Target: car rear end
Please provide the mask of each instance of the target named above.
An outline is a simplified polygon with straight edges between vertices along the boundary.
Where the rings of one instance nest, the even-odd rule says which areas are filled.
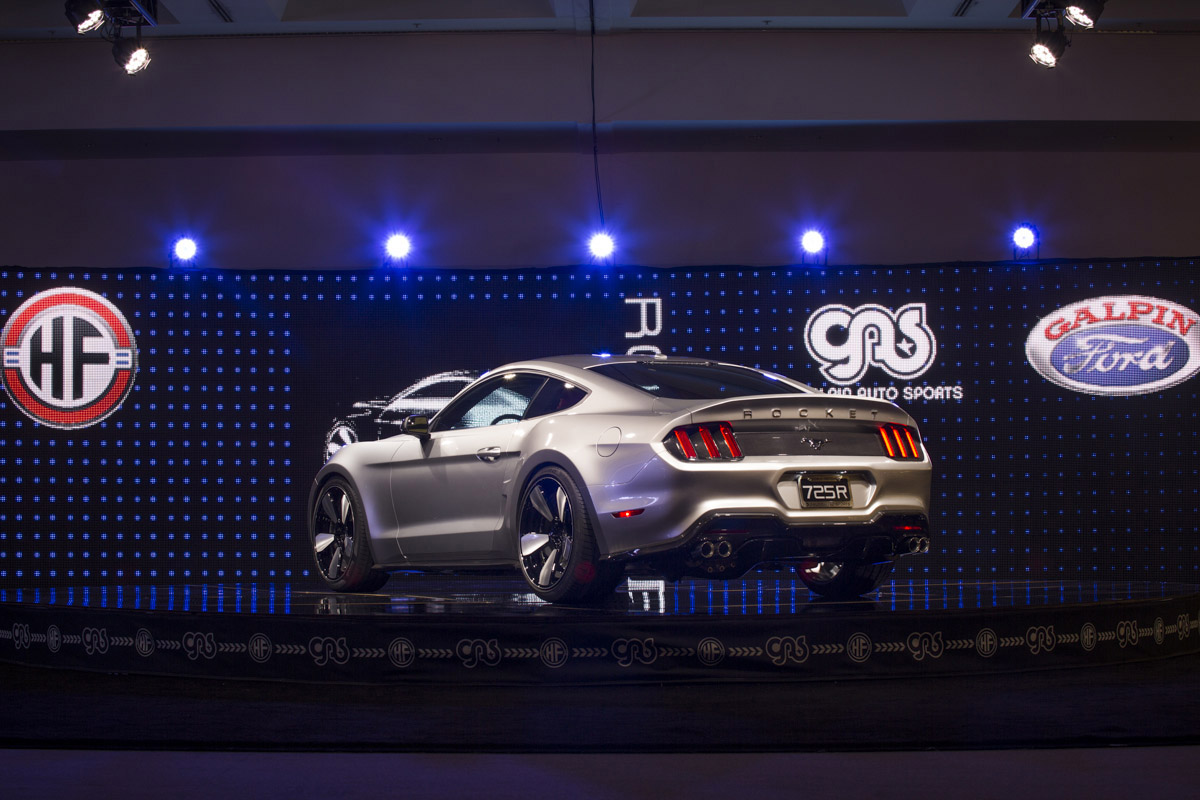
[[[821,394],[810,390],[776,395],[747,396],[700,403],[663,397],[656,405],[664,414],[645,437],[649,461],[623,482],[590,487],[609,554],[621,559],[647,560],[666,574],[735,578],[762,561],[800,560],[877,563],[928,550],[931,461],[914,420],[899,407],[882,400]]]

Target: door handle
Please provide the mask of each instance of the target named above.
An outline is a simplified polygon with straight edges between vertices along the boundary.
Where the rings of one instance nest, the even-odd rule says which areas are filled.
[[[493,447],[480,448],[477,452],[477,458],[482,461],[489,462],[494,462],[500,457],[502,450],[498,445]]]

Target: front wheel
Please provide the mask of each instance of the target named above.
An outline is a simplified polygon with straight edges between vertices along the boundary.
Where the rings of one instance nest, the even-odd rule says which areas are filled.
[[[593,527],[582,495],[567,472],[557,467],[545,467],[536,473],[523,492],[518,512],[519,560],[522,575],[535,594],[550,602],[581,603],[601,601],[612,592],[622,575],[615,566],[601,562]]]
[[[370,551],[367,518],[362,501],[354,487],[345,479],[336,476],[322,486],[312,513],[311,540],[318,572],[328,585],[336,591],[351,592],[372,591],[381,587],[388,579],[388,573],[374,569],[374,562]]]
[[[832,562],[806,561],[800,567],[799,572],[801,580],[812,593],[833,599],[852,599],[873,591],[891,574],[893,567],[892,562],[874,563],[865,563],[852,561],[842,562]]]

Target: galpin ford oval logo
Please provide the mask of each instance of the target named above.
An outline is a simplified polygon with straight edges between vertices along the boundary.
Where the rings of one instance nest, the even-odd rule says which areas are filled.
[[[11,316],[2,333],[3,349],[3,383],[11,399],[23,412],[42,424],[63,429],[82,428],[99,422],[118,409],[132,388],[137,367],[137,350],[132,330],[120,311],[102,296],[79,288],[59,288],[37,294],[19,307]]]
[[[1121,295],[1089,299],[1063,308],[1041,319],[1034,328],[1025,344],[1029,363],[1048,380],[1075,391],[1098,395],[1134,395],[1160,391],[1188,380],[1200,370],[1200,326],[1196,326],[1198,315],[1188,308],[1167,300],[1142,296]]]

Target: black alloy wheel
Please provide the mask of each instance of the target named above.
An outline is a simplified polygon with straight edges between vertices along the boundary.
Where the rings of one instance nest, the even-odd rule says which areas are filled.
[[[312,514],[312,544],[319,573],[329,586],[338,591],[369,591],[380,588],[388,578],[388,573],[373,568],[365,510],[359,497],[351,485],[342,478],[333,478],[322,487]]]
[[[537,596],[552,602],[594,602],[604,599],[615,587],[621,576],[616,568],[600,561],[598,548],[583,496],[565,470],[552,466],[541,469],[526,486],[518,511],[519,563],[523,577]]]

